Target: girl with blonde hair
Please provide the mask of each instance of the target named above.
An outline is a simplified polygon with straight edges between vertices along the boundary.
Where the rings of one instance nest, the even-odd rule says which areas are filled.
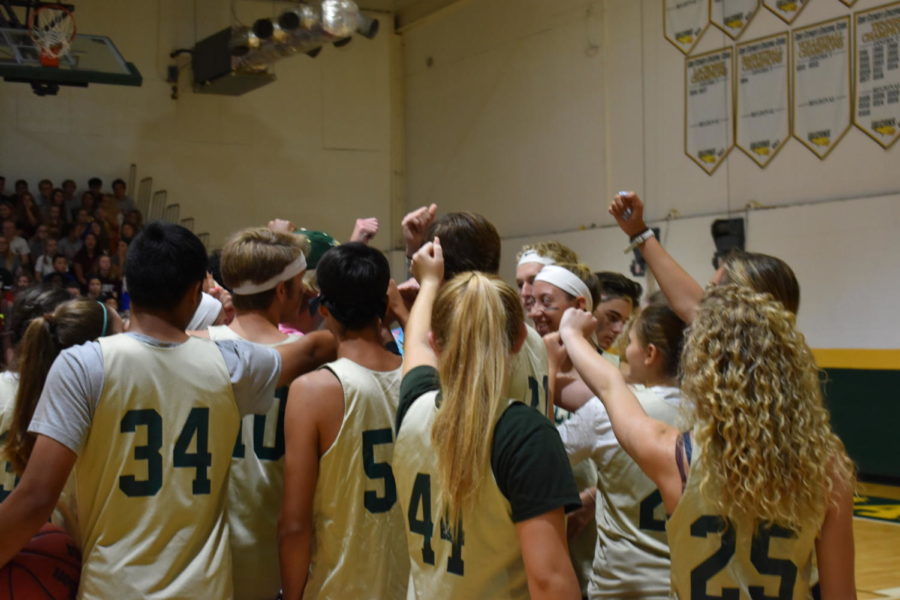
[[[566,547],[564,510],[578,506],[578,494],[558,435],[546,418],[505,393],[513,357],[525,339],[524,313],[515,290],[495,276],[478,272],[462,272],[443,286],[443,254],[438,239],[417,251],[411,268],[421,287],[408,322],[393,463],[397,491],[405,516],[413,585],[418,599],[538,599],[573,600],[581,597]]]
[[[823,600],[856,598],[853,570],[852,495],[855,470],[841,442],[831,429],[815,362],[802,334],[796,329],[794,314],[772,297],[735,284],[712,287],[704,297],[686,339],[682,360],[682,392],[693,407],[687,433],[648,416],[626,385],[620,373],[598,358],[586,338],[596,325],[592,315],[571,309],[563,317],[559,334],[579,373],[605,403],[617,440],[659,488],[669,518],[666,525],[671,553],[672,590],[682,599],[702,597],[807,599],[813,550],[816,554]]]

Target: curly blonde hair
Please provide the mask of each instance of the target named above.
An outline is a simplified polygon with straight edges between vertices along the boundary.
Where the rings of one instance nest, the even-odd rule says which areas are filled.
[[[701,451],[700,494],[721,514],[732,519],[749,516],[794,527],[820,526],[831,491],[837,481],[852,484],[855,470],[839,438],[832,432],[828,410],[824,407],[818,368],[803,335],[795,328],[795,315],[768,294],[758,293],[746,287],[728,284],[709,289],[688,334],[682,359],[682,391],[693,403],[692,425],[695,442]]]

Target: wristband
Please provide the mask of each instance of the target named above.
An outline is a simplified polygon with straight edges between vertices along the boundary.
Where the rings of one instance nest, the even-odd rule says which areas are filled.
[[[627,254],[640,246],[644,243],[651,238],[655,237],[654,229],[648,228],[643,231],[630,239],[631,243],[629,245],[625,250],[624,253]]]

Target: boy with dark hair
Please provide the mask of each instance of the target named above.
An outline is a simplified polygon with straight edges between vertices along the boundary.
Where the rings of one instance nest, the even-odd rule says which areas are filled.
[[[213,342],[187,336],[184,330],[198,304],[205,274],[205,248],[196,236],[178,225],[153,223],[131,243],[125,268],[132,299],[130,331],[64,350],[52,365],[29,430],[36,435],[35,447],[18,487],[0,506],[0,564],[5,564],[47,520],[72,470],[83,558],[79,598],[232,597],[231,564],[224,509],[230,458],[242,414],[266,412],[278,385],[323,361],[311,346],[290,354],[239,341]]]
[[[393,423],[398,405],[401,359],[382,346],[381,321],[385,314],[390,273],[388,262],[381,252],[357,241],[329,249],[316,265],[321,296],[320,311],[329,330],[339,339],[338,360],[297,379],[290,387],[285,418],[285,490],[279,527],[281,572],[285,599],[312,598],[352,598],[360,600],[406,600],[409,567],[404,526],[390,464],[393,450]]]
[[[439,238],[443,250],[445,283],[461,272],[476,271],[498,274],[500,262],[501,242],[499,234],[493,224],[481,215],[469,212],[450,213],[435,219],[437,206],[433,204],[428,207],[422,207],[406,215],[402,224],[408,258],[427,240]],[[527,335],[521,350],[514,356],[508,391],[509,397],[520,401],[546,415],[552,420],[552,410],[547,354],[542,338],[531,326],[527,326]]]

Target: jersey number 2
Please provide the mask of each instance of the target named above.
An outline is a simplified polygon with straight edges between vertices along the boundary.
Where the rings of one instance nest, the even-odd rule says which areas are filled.
[[[722,596],[712,596],[707,593],[707,582],[719,572],[725,568],[736,551],[735,529],[719,516],[705,515],[698,518],[691,526],[691,536],[703,538],[711,534],[721,534],[720,548],[691,571],[691,600],[739,600],[740,590],[736,588],[722,588]],[[747,586],[752,600],[791,600],[797,574],[797,566],[791,560],[771,558],[768,554],[771,538],[791,539],[797,537],[793,531],[773,524],[761,523],[754,533],[751,544],[751,562],[759,574],[780,577],[777,596],[767,596],[762,586]]]
[[[139,426],[146,427],[147,444],[134,447],[134,459],[147,461],[147,478],[139,480],[133,475],[123,475],[119,477],[119,487],[127,496],[134,497],[153,496],[161,489],[163,481],[163,461],[160,452],[162,447],[163,429],[162,416],[154,409],[129,410],[123,417],[120,426],[121,433],[135,433]],[[211,485],[207,470],[212,465],[212,456],[208,451],[209,407],[194,407],[190,412],[173,448],[173,466],[178,467],[194,468],[196,474],[191,486],[194,495],[210,494]],[[190,453],[189,448],[193,439],[196,439],[195,451]]]

